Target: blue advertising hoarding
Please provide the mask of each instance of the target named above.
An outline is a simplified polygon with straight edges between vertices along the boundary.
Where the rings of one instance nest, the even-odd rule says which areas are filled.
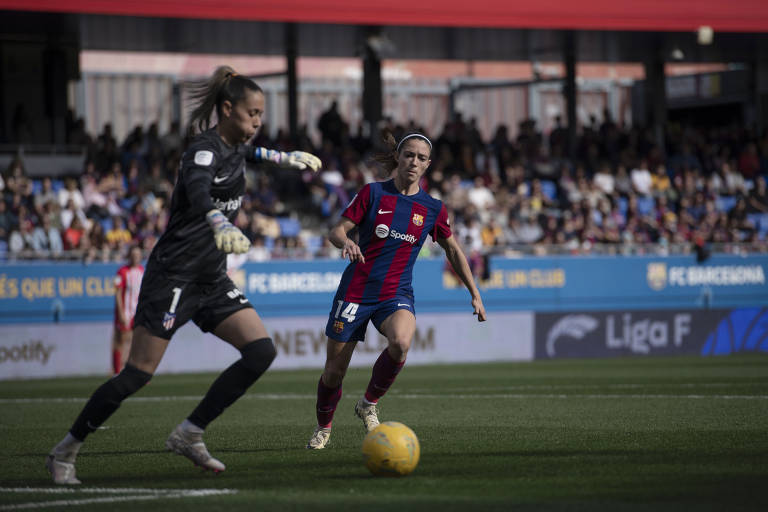
[[[729,310],[641,310],[587,311],[560,313],[535,313],[534,355],[536,359],[599,357],[654,356],[661,355],[698,354],[702,356],[716,356],[750,352],[768,352],[768,307],[754,307]]]
[[[734,256],[717,255],[700,265],[691,257],[581,257],[491,258],[487,278],[480,283],[487,311],[533,311],[537,312],[736,308],[768,305],[768,255]],[[0,266],[0,323],[105,321],[112,317],[114,298],[113,278],[118,268],[116,264],[19,264]],[[231,272],[232,279],[263,316],[326,315],[330,309],[333,295],[345,266],[342,260],[318,260],[314,261],[278,261],[246,264]],[[443,259],[422,259],[417,262],[414,272],[414,286],[417,312],[445,312],[470,310],[469,295],[449,270]]]

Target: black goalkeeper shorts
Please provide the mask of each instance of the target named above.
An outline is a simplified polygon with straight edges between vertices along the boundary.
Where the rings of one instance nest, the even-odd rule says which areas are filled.
[[[248,300],[226,275],[214,282],[200,283],[178,280],[168,277],[159,270],[147,270],[143,276],[134,323],[134,327],[140,325],[148,329],[152,335],[170,340],[175,331],[191,319],[204,332],[213,331],[223,320],[241,309],[253,307]]]

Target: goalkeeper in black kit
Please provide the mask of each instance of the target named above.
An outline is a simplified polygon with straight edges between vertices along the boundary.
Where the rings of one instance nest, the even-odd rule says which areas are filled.
[[[141,287],[130,354],[124,369],[94,392],[63,440],[51,450],[45,463],[56,484],[79,484],[75,471],[75,460],[83,441],[112,415],[124,400],[149,382],[176,330],[191,319],[204,332],[211,332],[240,351],[242,357],[221,374],[192,413],[172,431],[165,444],[167,449],[190,459],[197,465],[216,472],[224,471],[226,465],[210,455],[202,439],[205,428],[244,393],[268,368],[276,356],[275,348],[260,317],[248,300],[226,275],[226,253],[247,253],[251,243],[233,223],[245,191],[245,161],[268,161],[285,168],[319,170],[321,162],[315,155],[299,151],[287,153],[243,145],[254,137],[260,127],[265,103],[263,92],[257,84],[228,67],[219,67],[209,79],[196,85],[193,95],[196,105],[191,114],[191,123],[200,130],[183,155],[178,179],[173,192],[168,226],[149,257]],[[210,128],[213,111],[219,122]]]

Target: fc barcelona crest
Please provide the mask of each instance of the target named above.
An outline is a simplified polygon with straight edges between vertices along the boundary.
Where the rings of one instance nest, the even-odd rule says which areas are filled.
[[[667,281],[667,272],[666,263],[649,263],[647,266],[647,281],[651,289],[658,291],[663,289],[666,285]]]
[[[334,323],[333,328],[335,332],[340,333],[343,331],[344,327],[344,323],[341,321],[334,321]]]
[[[418,214],[414,214],[412,220],[413,224],[417,226],[422,226],[424,221],[424,219],[423,215]]]

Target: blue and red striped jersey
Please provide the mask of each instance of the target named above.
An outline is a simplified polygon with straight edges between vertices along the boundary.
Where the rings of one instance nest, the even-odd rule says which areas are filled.
[[[343,274],[337,295],[347,302],[364,303],[375,303],[400,295],[413,297],[412,274],[414,263],[428,235],[434,239],[451,237],[451,232],[446,209],[442,202],[432,197],[421,188],[417,194],[409,196],[401,194],[396,188],[393,179],[385,182],[366,184],[353,199],[342,215],[358,225],[359,245],[365,258],[365,263],[355,262],[348,265]]]

